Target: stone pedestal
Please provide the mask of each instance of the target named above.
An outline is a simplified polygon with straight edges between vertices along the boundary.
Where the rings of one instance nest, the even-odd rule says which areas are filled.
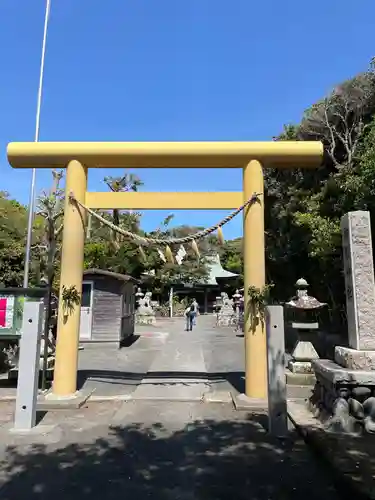
[[[332,430],[347,432],[375,432],[375,290],[371,233],[369,212],[357,211],[345,215],[342,220],[343,248],[347,307],[349,347],[336,346],[335,351],[335,361],[325,360],[317,360],[312,363],[317,380],[311,400],[311,406],[319,415],[327,419],[327,424]]]
[[[312,342],[312,336],[317,334],[311,330],[309,326],[307,325],[305,330],[301,328],[298,329],[298,339],[294,348],[292,355],[293,359],[289,362],[288,367],[292,373],[307,374],[313,373],[313,369],[311,364],[312,360],[319,359],[319,356]]]
[[[135,314],[135,323],[138,325],[156,325],[156,317],[154,313],[150,313],[142,311],[137,311]]]
[[[230,326],[230,325],[232,321],[235,316],[234,315],[233,308],[227,309],[222,308],[219,313],[218,316],[218,326]]]

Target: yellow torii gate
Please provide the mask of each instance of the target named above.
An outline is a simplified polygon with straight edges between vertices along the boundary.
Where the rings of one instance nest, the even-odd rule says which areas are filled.
[[[320,166],[323,156],[323,146],[320,142],[288,141],[269,142],[51,142],[29,142],[9,143],[7,151],[9,164],[14,168],[66,168],[66,177],[63,238],[60,289],[74,286],[81,292],[82,284],[86,214],[68,199],[71,192],[77,201],[92,209],[189,210],[237,209],[255,193],[261,193],[259,202],[249,205],[243,212],[245,315],[245,368],[246,376],[245,393],[249,398],[263,399],[267,397],[267,365],[266,338],[262,321],[252,330],[247,293],[250,285],[263,290],[265,281],[264,204],[263,195],[264,187],[262,167],[288,168],[292,167],[313,168]],[[243,168],[243,192],[170,192],[166,193],[146,192],[119,193],[107,192],[87,192],[87,168],[112,168]],[[70,398],[76,395],[80,315],[80,305],[68,317],[64,317],[61,300],[59,308],[53,394],[58,398]]]

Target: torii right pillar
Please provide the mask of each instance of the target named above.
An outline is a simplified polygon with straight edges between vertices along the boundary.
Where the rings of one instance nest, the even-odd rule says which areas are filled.
[[[252,320],[249,308],[248,290],[251,285],[261,290],[265,285],[265,248],[264,225],[264,183],[262,165],[258,160],[252,160],[243,168],[243,185],[244,201],[249,199],[255,194],[259,195],[256,202],[250,204],[245,208],[243,218],[244,284],[245,316],[244,326],[245,346],[245,395],[250,398],[257,399],[267,399],[267,351],[265,325],[259,318],[256,324]]]
[[[258,320],[256,324],[252,320],[249,308],[249,296],[248,292],[250,285],[262,290],[266,283],[265,268],[264,220],[264,185],[262,164],[256,160],[252,160],[243,168],[243,186],[244,200],[249,200],[256,192],[258,196],[257,201],[247,206],[244,211],[243,227],[244,277],[245,321],[244,325],[245,345],[245,395],[250,398],[259,399],[266,399],[267,395],[267,348],[265,326],[263,321]]]

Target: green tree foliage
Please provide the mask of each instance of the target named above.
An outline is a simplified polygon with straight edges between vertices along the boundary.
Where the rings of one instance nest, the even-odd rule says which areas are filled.
[[[375,77],[372,64],[369,70],[339,85],[326,97],[306,111],[299,125],[288,125],[276,140],[320,140],[324,143],[326,154],[322,166],[315,171],[295,170],[266,170],[266,192],[265,201],[268,274],[276,285],[275,292],[279,298],[287,298],[293,291],[293,282],[302,276],[308,279],[319,299],[330,303],[334,321],[338,323],[342,318],[345,303],[340,223],[341,218],[348,210],[369,209],[374,219],[374,199],[373,194],[375,137],[374,126],[375,104]]]
[[[138,246],[116,233],[116,249],[113,244],[114,238],[114,232],[106,226],[101,224],[92,216],[90,234],[86,241],[84,259],[84,267],[87,269],[92,268],[103,269],[130,275],[134,277],[140,277],[144,267],[141,256],[138,250]],[[139,225],[139,218],[137,214],[121,213],[118,214],[118,226],[123,229],[137,233]],[[102,212],[101,216],[113,223],[113,215],[107,212]]]
[[[134,174],[124,172],[126,173],[119,177],[105,177],[104,181],[112,192],[136,192],[144,183]],[[136,231],[139,229],[139,225],[140,213],[128,212],[125,218],[120,216],[124,213],[117,209],[113,209],[113,223],[117,226],[126,221],[127,230]],[[113,231],[111,243],[114,248],[118,249],[123,239],[121,235]]]
[[[27,224],[27,212],[26,208],[15,200],[9,198],[8,192],[0,192],[0,283],[5,286],[21,286],[23,279],[25,244]],[[34,227],[34,243],[38,238],[41,231],[41,219],[36,219]],[[31,278],[31,283],[35,282],[35,273],[32,269]]]
[[[354,186],[355,198],[355,205],[363,209],[370,211],[373,216],[375,216],[375,115],[369,125],[368,130],[362,146],[358,168],[360,175],[353,175],[349,182]]]
[[[243,245],[242,238],[237,238],[233,240],[226,241],[220,253],[221,262],[223,267],[227,270],[236,274],[240,275],[241,279],[243,279]]]
[[[86,269],[93,268],[103,269],[124,274],[139,278],[144,268],[141,256],[136,245],[117,232],[113,231],[106,226],[97,221],[94,216],[89,216],[87,236],[85,248],[84,266]],[[100,215],[116,226],[128,231],[135,233],[139,233],[140,229],[140,222],[141,214],[130,211],[123,211],[116,209],[111,212],[101,211]],[[136,175],[125,173],[119,177],[105,177],[104,181],[112,192],[135,192],[143,183]]]

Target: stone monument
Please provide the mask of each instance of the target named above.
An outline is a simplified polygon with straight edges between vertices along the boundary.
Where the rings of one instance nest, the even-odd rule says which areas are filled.
[[[152,293],[148,292],[144,295],[139,287],[136,294],[138,305],[138,307],[135,314],[135,318],[136,324],[141,325],[156,325],[156,317],[155,312],[152,307],[151,301]]]
[[[328,423],[331,428],[346,432],[362,430],[375,433],[375,288],[370,216],[368,211],[357,211],[346,214],[342,219],[343,258],[344,262],[349,347],[336,346],[335,351],[335,362],[328,360],[317,360],[312,363],[316,375],[317,381],[311,403],[318,413],[329,415]]]

